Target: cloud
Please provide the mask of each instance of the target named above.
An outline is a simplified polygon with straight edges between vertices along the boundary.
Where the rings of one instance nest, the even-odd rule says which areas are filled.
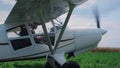
[[[9,4],[14,5],[15,4],[15,0],[0,0],[0,2],[2,2],[4,4]]]
[[[68,27],[73,28],[96,28],[96,23],[94,18],[91,18],[78,15],[74,14],[76,15],[73,14],[73,16],[72,14],[68,24]],[[60,18],[62,19],[63,22],[65,19],[67,14],[66,14],[64,16],[63,14]]]
[[[105,18],[101,20],[101,25],[102,23],[101,28],[107,30],[108,32],[103,36],[102,40],[99,45],[99,47],[120,47],[119,44],[120,46],[120,41],[119,43],[120,37],[119,38],[120,33],[119,28],[120,23],[119,22],[115,22],[114,20],[107,18]]]
[[[117,9],[120,9],[120,0],[110,0],[112,1],[106,0],[88,0],[88,1],[84,3],[78,7],[76,8],[79,9],[86,11],[91,10],[92,10],[93,6],[97,6],[100,12],[100,13],[104,14],[102,15],[108,14],[113,11]]]
[[[120,0],[110,0],[112,1],[108,0],[97,0],[97,5],[98,5],[101,12],[104,13],[102,12],[107,13],[120,8]]]
[[[1,7],[0,9],[0,14],[1,16],[0,16],[0,24],[4,23],[5,20],[5,21],[13,6],[15,4],[15,0],[0,0],[0,4],[1,4],[1,6],[3,5],[3,6],[6,6],[6,7],[3,8]],[[9,6],[8,4],[10,4]],[[6,9],[8,9],[6,10]],[[6,5],[7,5],[7,6]]]
[[[73,15],[69,21],[69,27],[74,28],[92,28],[97,26],[92,26],[95,24],[94,19],[91,19],[79,16],[80,15]]]
[[[96,2],[96,0],[88,0],[88,1],[79,6],[78,8],[83,9],[89,8],[93,6]]]
[[[9,11],[0,11],[0,16],[1,14],[0,19],[0,24],[4,23],[4,22],[7,17],[9,13]]]

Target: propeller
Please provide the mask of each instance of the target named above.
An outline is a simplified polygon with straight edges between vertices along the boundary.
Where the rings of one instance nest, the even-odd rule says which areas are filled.
[[[100,21],[100,17],[99,12],[97,6],[94,6],[93,11],[95,17],[97,29],[98,27],[100,32],[101,30],[102,35],[103,35],[108,31],[101,29]]]
[[[95,6],[93,11],[94,13],[95,18],[96,20],[96,24],[97,28],[101,28],[100,24],[100,20],[98,8]]]

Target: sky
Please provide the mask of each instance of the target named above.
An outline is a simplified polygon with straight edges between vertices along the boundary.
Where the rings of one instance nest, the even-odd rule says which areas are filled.
[[[98,47],[114,47],[118,48],[119,47],[120,49],[120,29],[119,31],[120,27],[119,28],[120,24],[120,0],[88,0],[88,1],[78,7],[75,8],[72,15],[68,25],[69,28],[96,28],[96,24],[95,19],[93,12],[93,7],[96,6],[97,6],[97,7],[99,11],[100,18],[101,28],[107,30],[108,32],[103,36],[102,40],[99,44]],[[15,0],[0,0],[0,24],[3,24],[8,15],[13,7],[15,3]],[[60,19],[64,19],[66,17],[64,16]]]

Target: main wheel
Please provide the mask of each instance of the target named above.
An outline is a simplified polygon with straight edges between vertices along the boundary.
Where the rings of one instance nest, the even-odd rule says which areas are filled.
[[[47,62],[46,63],[44,68],[52,68],[50,64]]]
[[[44,67],[45,68],[54,68],[49,64],[51,63],[47,62],[46,63]],[[55,66],[58,68],[62,67],[56,62],[55,61]]]
[[[81,68],[79,64],[78,63],[73,61],[68,61],[70,62],[66,62],[61,68]]]

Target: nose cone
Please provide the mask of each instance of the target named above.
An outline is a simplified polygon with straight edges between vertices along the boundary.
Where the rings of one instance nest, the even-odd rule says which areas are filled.
[[[107,34],[107,31],[102,29],[100,29],[100,31],[102,34],[103,36],[106,32]]]

